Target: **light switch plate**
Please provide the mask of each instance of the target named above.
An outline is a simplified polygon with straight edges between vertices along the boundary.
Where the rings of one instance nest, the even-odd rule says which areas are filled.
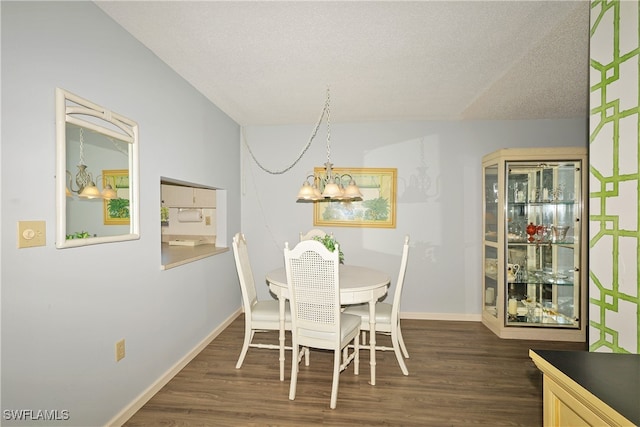
[[[115,347],[115,354],[116,362],[118,362],[124,358],[125,356],[125,339],[121,339],[120,341],[116,342]]]
[[[24,248],[42,246],[46,245],[46,221],[19,221],[17,228],[17,248]]]

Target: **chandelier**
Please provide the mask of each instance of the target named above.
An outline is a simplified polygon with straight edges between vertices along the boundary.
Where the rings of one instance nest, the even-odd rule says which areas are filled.
[[[74,192],[80,197],[89,199],[100,198],[109,200],[118,198],[116,192],[110,184],[106,183],[102,192],[96,187],[92,174],[87,170],[88,166],[85,164],[84,157],[84,129],[80,127],[79,142],[79,162],[77,166],[78,170],[75,176],[75,182],[77,189],[75,188],[71,173],[67,169],[66,173],[69,179],[69,184],[66,189],[66,193],[67,197],[72,197]]]
[[[299,191],[297,198],[297,202],[316,202],[322,200],[361,200],[363,197],[355,181],[351,175],[347,174],[338,174],[333,171],[331,160],[330,103],[330,95],[329,88],[327,88],[327,95],[325,104],[321,114],[320,120],[316,126],[316,131],[325,113],[327,120],[327,160],[324,166],[324,172],[317,174],[311,174],[307,176]]]

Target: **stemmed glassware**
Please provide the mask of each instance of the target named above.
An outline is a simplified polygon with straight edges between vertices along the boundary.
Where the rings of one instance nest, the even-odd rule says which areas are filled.
[[[521,301],[525,306],[527,310],[526,318],[528,323],[536,323],[540,321],[537,311],[537,305],[535,297],[526,297]]]
[[[544,225],[537,225],[536,228],[536,239],[538,243],[542,242],[546,239],[548,232],[548,227]]]

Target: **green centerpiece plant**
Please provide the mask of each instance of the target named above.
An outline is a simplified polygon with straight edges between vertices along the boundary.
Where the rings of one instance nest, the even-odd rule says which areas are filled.
[[[336,248],[337,244],[339,248],[339,262],[344,265],[344,256],[341,245],[337,241],[331,234],[327,234],[323,237],[317,236],[312,237],[312,239],[321,242],[329,251],[334,252]]]

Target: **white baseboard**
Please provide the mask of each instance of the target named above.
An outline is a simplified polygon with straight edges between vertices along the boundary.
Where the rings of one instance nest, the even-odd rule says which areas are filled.
[[[400,312],[400,319],[431,320],[461,321],[475,321],[479,322],[483,319],[481,314],[448,313],[427,313],[419,312],[421,313]]]
[[[223,331],[242,313],[242,309],[240,308],[230,316],[199,343],[181,359],[177,362],[159,378],[108,422],[105,426],[121,426],[128,420],[141,408],[163,387]]]

